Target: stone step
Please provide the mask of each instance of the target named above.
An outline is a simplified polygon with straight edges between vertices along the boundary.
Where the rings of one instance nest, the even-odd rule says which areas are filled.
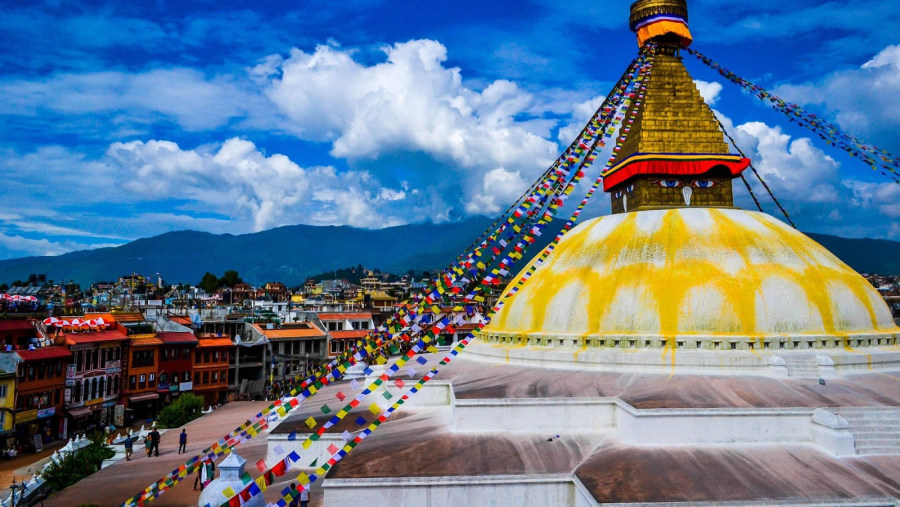
[[[885,427],[885,428],[878,427],[858,428],[851,428],[852,432],[856,440],[859,440],[865,438],[900,438],[900,433],[894,428]]]
[[[839,413],[850,423],[856,422],[861,423],[871,423],[896,424],[900,429],[900,414],[883,413],[865,414],[855,414]]]
[[[857,455],[896,455],[900,454],[900,446],[889,446],[885,447],[857,448]]]
[[[864,413],[887,412],[892,412],[900,414],[900,407],[890,406],[859,406],[855,407],[851,406],[852,407],[841,407],[834,409],[844,413]]]

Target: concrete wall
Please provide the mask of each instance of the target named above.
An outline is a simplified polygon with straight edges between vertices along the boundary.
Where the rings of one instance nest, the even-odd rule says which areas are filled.
[[[452,430],[458,432],[521,431],[535,433],[554,433],[558,434],[612,429],[615,425],[615,400],[603,398],[531,398],[527,399],[468,399],[456,400],[452,414]]]
[[[329,479],[324,482],[325,499],[324,504],[330,507],[337,506],[357,507],[361,505],[384,505],[428,507],[463,506],[563,506],[586,507],[597,504],[588,502],[576,488],[571,476],[565,475],[441,477],[371,479]]]

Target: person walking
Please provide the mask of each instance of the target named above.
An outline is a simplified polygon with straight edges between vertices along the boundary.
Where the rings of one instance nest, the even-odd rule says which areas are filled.
[[[307,485],[300,494],[300,507],[308,507],[309,503],[310,485]]]
[[[144,443],[146,453],[149,458],[151,456],[152,448],[152,443],[150,435],[149,434],[145,436]]]
[[[157,457],[159,456],[159,452],[160,434],[156,428],[154,427],[152,431],[150,432],[149,436],[151,440],[151,452]]]
[[[184,452],[186,452],[187,436],[186,431],[184,428],[179,436],[179,449],[178,453],[180,454]]]
[[[133,451],[133,446],[134,440],[130,431],[126,436],[124,441],[124,445],[126,461],[129,461]]]
[[[290,484],[290,489],[291,501],[288,505],[288,507],[299,507],[299,502],[300,492],[297,490],[295,482]]]

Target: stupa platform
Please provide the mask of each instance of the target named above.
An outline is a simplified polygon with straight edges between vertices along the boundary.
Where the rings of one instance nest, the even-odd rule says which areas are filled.
[[[575,368],[555,369],[509,364],[488,364],[463,355],[441,369],[438,376],[330,471],[323,484],[326,505],[357,505],[361,502],[426,505],[469,504],[476,499],[484,505],[596,505],[604,503],[788,503],[802,505],[894,505],[900,497],[900,371],[863,373],[827,380],[785,377],[606,372]],[[304,454],[299,445],[308,430],[302,421],[317,412],[319,400],[302,407],[269,436],[270,455],[273,444],[288,450],[292,444],[310,461],[330,443],[342,444],[340,433],[363,428],[347,422],[369,412],[363,408],[347,416],[344,423],[328,432]],[[883,425],[883,440],[895,443],[869,454],[866,447],[873,437],[855,423],[859,419]],[[341,390],[351,395],[347,382],[337,382],[318,393],[326,398]],[[299,432],[295,441],[285,441],[287,432]],[[413,380],[406,375],[394,375],[405,382]]]

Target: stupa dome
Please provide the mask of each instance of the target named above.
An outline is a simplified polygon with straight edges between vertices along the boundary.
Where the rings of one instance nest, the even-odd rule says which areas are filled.
[[[720,208],[676,208],[616,214],[590,220],[572,230],[515,296],[496,315],[481,336],[499,344],[586,347],[722,349],[838,348],[895,344],[900,333],[886,305],[874,288],[861,276],[812,239],[764,213]]]

